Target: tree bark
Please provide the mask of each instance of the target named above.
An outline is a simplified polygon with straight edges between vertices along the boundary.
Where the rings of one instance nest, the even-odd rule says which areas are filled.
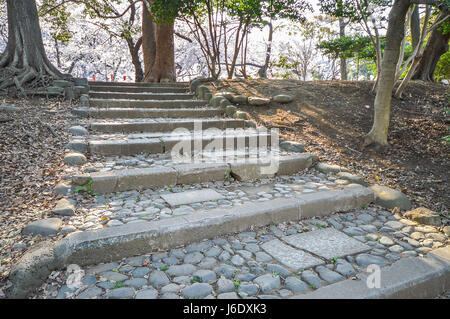
[[[341,80],[348,80],[347,67],[347,65],[345,57],[341,57],[340,60],[340,68]],[[340,17],[339,20],[339,24],[340,34],[339,32],[340,37],[344,37],[345,35],[345,31],[346,23],[344,22],[344,18]]]
[[[144,77],[144,82],[175,82],[176,80],[175,64],[174,47],[174,24],[156,24],[156,52],[155,61],[153,66],[150,72]]]
[[[421,80],[430,82],[434,82],[434,74],[436,66],[438,62],[442,55],[446,53],[449,49],[450,32],[444,35],[441,29],[437,28],[433,30],[431,35],[428,41],[423,54],[422,59],[417,67],[415,72],[412,77],[413,80]]]
[[[268,44],[266,50],[266,54],[264,66],[258,71],[260,78],[267,78],[267,72],[268,70],[271,57],[272,48],[273,34],[274,33],[273,24],[271,20],[269,23],[269,31]]]
[[[135,45],[132,39],[126,39],[127,44],[132,58],[132,62],[135,68],[135,82],[142,82],[144,78],[144,73],[142,67],[142,66],[139,55],[139,51],[142,44],[142,36]]]
[[[69,75],[63,75],[56,67],[52,65],[48,59],[44,48],[36,4],[35,0],[7,0],[8,30],[8,43],[4,52],[0,57],[0,70],[6,71],[8,76],[4,78],[0,78],[0,90],[14,85],[19,89],[23,90],[23,85],[31,81],[33,85],[46,86],[49,79],[59,79],[71,76]]]
[[[377,88],[374,106],[375,112],[373,125],[371,130],[365,138],[364,143],[364,147],[374,144],[378,146],[387,147],[388,143],[387,139],[390,119],[390,112],[392,96],[392,91],[394,86],[396,67],[400,53],[400,48],[401,42],[404,36],[404,25],[407,12],[410,4],[410,0],[395,0],[389,15],[388,29],[386,35],[386,44],[382,64],[380,76]]]
[[[146,0],[144,0],[142,6],[143,15],[142,20],[142,45],[144,61],[144,77],[148,77],[152,71],[155,62],[156,54],[156,27],[150,14],[147,4],[151,4]]]

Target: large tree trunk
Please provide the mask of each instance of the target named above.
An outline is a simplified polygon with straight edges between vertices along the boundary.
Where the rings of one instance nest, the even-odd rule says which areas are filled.
[[[45,52],[42,37],[35,0],[7,0],[8,27],[9,31],[8,38],[8,44],[5,51],[0,58],[0,68],[3,78],[0,78],[0,89],[15,85],[19,88],[23,90],[23,85],[31,81],[33,86],[47,86],[54,79],[69,77],[64,75],[54,66],[49,61]]]
[[[340,68],[341,80],[346,80],[348,79],[346,58],[345,57],[341,57],[340,60]],[[339,24],[340,34],[339,32],[340,37],[344,37],[345,35],[345,31],[346,23],[344,22],[344,18],[340,17],[339,20]]]
[[[174,24],[156,24],[156,51],[155,62],[152,69],[145,77],[144,82],[175,82],[176,80],[175,64],[174,47]]]
[[[155,62],[156,54],[156,27],[151,16],[145,1],[143,2],[142,33],[142,45],[144,61],[144,78],[148,77],[152,71]]]
[[[417,67],[415,72],[412,77],[413,80],[421,80],[425,81],[434,82],[434,74],[436,66],[438,62],[442,55],[446,53],[449,49],[450,32],[444,35],[441,29],[437,28],[433,30],[431,35],[428,41],[423,54],[422,59]]]
[[[410,2],[409,0],[395,0],[389,15],[389,19],[388,28],[386,36],[386,44],[383,58],[381,71],[378,83],[374,106],[375,112],[373,125],[371,130],[365,138],[364,143],[364,147],[373,144],[384,147],[389,145],[387,140],[390,118],[390,113],[392,94],[395,80],[396,66],[399,58],[401,42],[404,36],[404,26],[406,15]]]

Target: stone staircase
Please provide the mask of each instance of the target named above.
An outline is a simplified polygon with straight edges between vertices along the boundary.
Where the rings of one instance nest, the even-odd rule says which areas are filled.
[[[323,169],[314,169],[319,158],[309,153],[297,153],[279,148],[280,142],[277,134],[246,120],[227,118],[222,107],[213,107],[193,94],[188,83],[152,84],[91,82],[89,97],[82,97],[81,106],[71,110],[78,118],[78,126],[69,130],[74,134],[67,148],[70,156],[80,158],[67,167],[68,180],[57,186],[56,191],[67,196],[53,212],[57,218],[52,218],[47,234],[70,234],[54,245],[41,248],[52,252],[47,265],[27,263],[27,268],[37,268],[30,272],[44,278],[53,270],[72,264],[83,266],[116,260],[163,249],[170,249],[208,239],[281,223],[297,222],[302,219],[322,217],[335,212],[345,212],[365,206],[374,200],[374,193],[365,187],[339,178]],[[265,251],[284,266],[295,265],[295,272],[312,266],[300,260],[306,255],[275,240],[267,243]],[[12,295],[21,296],[31,289],[27,275],[20,274],[20,269],[11,275],[16,287]],[[40,224],[35,228],[29,227],[28,233],[48,227]],[[331,166],[333,173],[341,169]]]
[[[125,168],[119,171],[107,170],[74,176],[72,182],[77,186],[84,186],[92,179],[91,189],[96,193],[103,194],[115,191],[140,190],[152,187],[159,187],[177,184],[223,181],[226,176],[230,175],[241,181],[283,175],[289,175],[312,166],[317,159],[311,154],[292,154],[284,152],[280,154],[278,171],[268,174],[263,174],[261,168],[271,163],[267,153],[272,151],[272,135],[263,128],[255,128],[254,123],[250,121],[224,118],[223,109],[208,106],[208,101],[197,100],[194,94],[189,93],[188,83],[166,84],[133,84],[92,82],[88,106],[72,110],[74,114],[88,119],[89,137],[75,137],[68,145],[69,149],[91,155],[110,156],[164,155],[168,158],[171,152],[180,144],[184,145],[192,154],[201,153],[202,161],[193,163],[169,163],[138,168]],[[204,150],[211,144],[216,147],[209,152]],[[180,155],[184,155],[185,150],[181,150]],[[278,139],[274,144],[278,146]]]
[[[141,249],[136,237],[156,236],[153,240],[155,250],[204,239],[216,235],[242,231],[250,227],[297,220],[306,217],[323,216],[336,211],[346,211],[366,205],[374,200],[373,193],[364,187],[326,175],[312,168],[318,160],[314,154],[288,151],[279,148],[280,143],[277,132],[269,132],[263,127],[256,127],[253,121],[227,118],[222,107],[211,107],[208,101],[199,99],[192,91],[189,83],[154,84],[91,82],[89,98],[72,112],[82,120],[81,124],[88,130],[86,135],[75,135],[67,146],[70,151],[82,153],[86,156],[86,162],[70,168],[71,184],[67,194],[73,198],[75,220],[81,211],[89,215],[88,219],[84,216],[71,224],[86,235],[92,230],[98,239],[101,231],[120,237],[123,245],[128,247],[126,253],[107,240],[98,249],[107,251],[108,259],[113,255],[117,258],[139,253]],[[87,205],[80,189],[96,196]],[[69,237],[72,244],[80,234],[75,234]],[[85,258],[75,262],[83,264],[89,261]],[[95,258],[101,258],[101,252]],[[158,229],[157,235],[152,230]],[[172,240],[165,240],[172,235]]]

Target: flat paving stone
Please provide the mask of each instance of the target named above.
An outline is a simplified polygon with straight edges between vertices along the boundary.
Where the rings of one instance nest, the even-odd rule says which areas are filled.
[[[301,275],[302,280],[306,282],[312,287],[317,288],[322,286],[323,285],[323,281],[319,278],[319,276],[312,271],[308,270],[304,271],[303,271]]]
[[[275,276],[271,274],[267,274],[256,278],[253,282],[259,285],[263,293],[267,293],[273,291],[271,290],[279,289],[281,285],[280,277],[279,276]]]
[[[315,270],[323,280],[327,281],[329,283],[333,283],[344,279],[344,277],[339,274],[338,273],[331,270],[326,267],[322,266],[318,266]]]
[[[114,299],[125,299],[134,297],[135,293],[135,291],[133,288],[127,287],[123,287],[121,288],[114,289],[103,295],[107,298]]]
[[[368,266],[374,264],[380,266],[385,266],[387,263],[387,261],[383,258],[382,257],[369,254],[361,254],[356,257],[356,263],[360,266],[365,267],[363,266]]]
[[[149,289],[142,290],[137,293],[135,297],[135,299],[157,299],[158,295],[158,291],[156,289],[152,288],[147,288]]]
[[[343,257],[347,255],[350,255],[367,251],[371,249],[370,246],[352,238],[337,230],[330,228],[304,233],[283,237],[282,240],[293,246],[310,252],[327,259],[330,260],[336,257]]]
[[[217,296],[217,299],[239,299],[238,295],[234,292],[229,292],[227,293],[222,293]]]
[[[195,203],[225,199],[225,197],[217,192],[211,189],[205,189],[203,190],[189,191],[177,193],[165,194],[160,196],[172,207],[191,204]]]
[[[58,218],[47,218],[49,219],[44,219],[33,222],[27,225],[24,229],[22,233],[25,235],[41,235],[46,236],[53,235],[57,234],[60,228],[61,228],[62,222],[63,221]]]
[[[158,288],[166,285],[169,284],[170,280],[169,279],[165,273],[159,270],[155,270],[157,271],[152,272],[150,276],[149,277],[149,283],[155,287]]]
[[[308,290],[309,288],[309,286],[307,284],[296,277],[291,276],[291,277],[286,278],[285,282],[285,286],[290,290],[294,292],[303,292]]]
[[[182,293],[185,298],[194,298],[205,297],[209,295],[213,290],[213,289],[210,284],[204,283],[195,283],[187,287],[182,290]]]
[[[169,275],[177,277],[180,276],[186,276],[191,275],[195,270],[196,272],[196,267],[193,265],[189,264],[185,264],[183,265],[174,265],[169,267],[167,271],[166,271]]]
[[[285,244],[277,239],[269,241],[260,246],[265,251],[281,264],[296,271],[313,267],[320,265],[325,263],[320,259],[315,257],[305,252],[291,247]]]
[[[91,299],[100,296],[103,292],[104,291],[100,288],[93,286],[94,287],[90,287],[85,290],[76,297],[78,299]]]

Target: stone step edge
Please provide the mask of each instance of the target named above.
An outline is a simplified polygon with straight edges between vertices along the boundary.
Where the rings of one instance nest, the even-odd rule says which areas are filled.
[[[99,122],[91,121],[88,126],[91,131],[98,132],[114,133],[142,131],[144,130],[147,132],[151,131],[158,132],[165,132],[172,131],[178,128],[185,128],[189,130],[193,130],[196,123],[201,122],[202,129],[217,128],[223,130],[229,128],[253,128],[254,126],[250,121],[241,120],[214,118],[206,118],[200,122],[198,119],[189,119],[177,121],[172,121],[169,119],[162,119],[146,122],[112,122],[114,121],[106,122]]]
[[[171,151],[179,143],[184,142],[185,144],[190,143],[192,150],[197,143],[201,144],[202,149],[214,141],[220,141],[224,145],[229,141],[233,142],[231,149],[241,149],[248,146],[252,141],[256,142],[256,147],[270,147],[275,140],[268,134],[252,134],[246,133],[241,136],[237,135],[225,136],[204,136],[196,138],[191,135],[171,135],[163,133],[161,136],[148,137],[144,138],[127,138],[95,139],[95,135],[90,135],[89,138],[77,138],[70,140],[66,147],[68,150],[85,154],[92,154],[108,156],[109,155],[123,155],[152,154],[163,154]]]
[[[372,274],[366,273],[361,273],[356,276],[358,280],[349,279],[320,288],[312,292],[306,294],[293,296],[289,299],[416,299],[433,298],[450,289],[450,245],[433,251],[429,252],[426,257],[417,257],[403,258],[388,266],[381,269],[380,273],[381,283],[380,288],[369,288],[367,284],[368,277]]]
[[[259,163],[244,162],[224,163],[181,164],[173,167],[165,167],[143,168],[126,169],[118,171],[102,172],[72,176],[72,187],[86,186],[91,181],[90,185],[92,193],[103,194],[127,191],[139,189],[157,188],[167,186],[185,184],[192,184],[205,182],[224,181],[227,176],[232,176],[241,181],[249,181],[277,175],[291,175],[302,170],[310,168],[317,160],[316,155],[306,153],[296,155],[282,156],[275,174],[270,172],[266,173],[261,170],[269,164],[269,162]]]
[[[360,208],[374,201],[374,193],[363,186],[355,185],[341,190],[307,194],[300,199],[277,199],[266,202],[254,203],[249,203],[229,209],[215,209],[205,214],[195,214],[151,222],[133,223],[121,226],[89,231],[74,233],[54,244],[48,241],[38,245],[25,254],[13,268],[10,274],[9,279],[12,285],[6,293],[8,298],[23,298],[43,284],[53,270],[62,269],[71,264],[82,266],[112,261],[162,249],[168,249],[215,237],[244,231],[253,226],[259,227],[317,216],[323,216],[336,211],[347,211]]]
[[[189,87],[189,82],[179,82],[157,83],[135,82],[117,82],[95,81],[90,81],[87,83],[91,86],[108,86],[112,87],[116,86],[123,87],[130,87],[128,86],[135,87],[133,86],[142,87],[181,87]]]
[[[171,107],[175,108],[177,107],[184,108],[195,107],[195,106],[199,107],[208,106],[208,100],[193,99],[189,99],[169,100],[144,100],[122,99],[95,99],[89,98],[89,105],[92,107],[106,107],[113,108],[111,107],[124,108],[152,108]]]
[[[125,118],[130,117],[135,119],[144,117],[153,118],[150,116],[165,117],[170,118],[176,114],[175,118],[184,117],[198,117],[203,114],[209,116],[222,115],[224,111],[218,108],[207,107],[179,108],[99,108],[93,107],[91,108],[80,108],[72,109],[71,113],[77,116],[81,117],[104,118]]]

